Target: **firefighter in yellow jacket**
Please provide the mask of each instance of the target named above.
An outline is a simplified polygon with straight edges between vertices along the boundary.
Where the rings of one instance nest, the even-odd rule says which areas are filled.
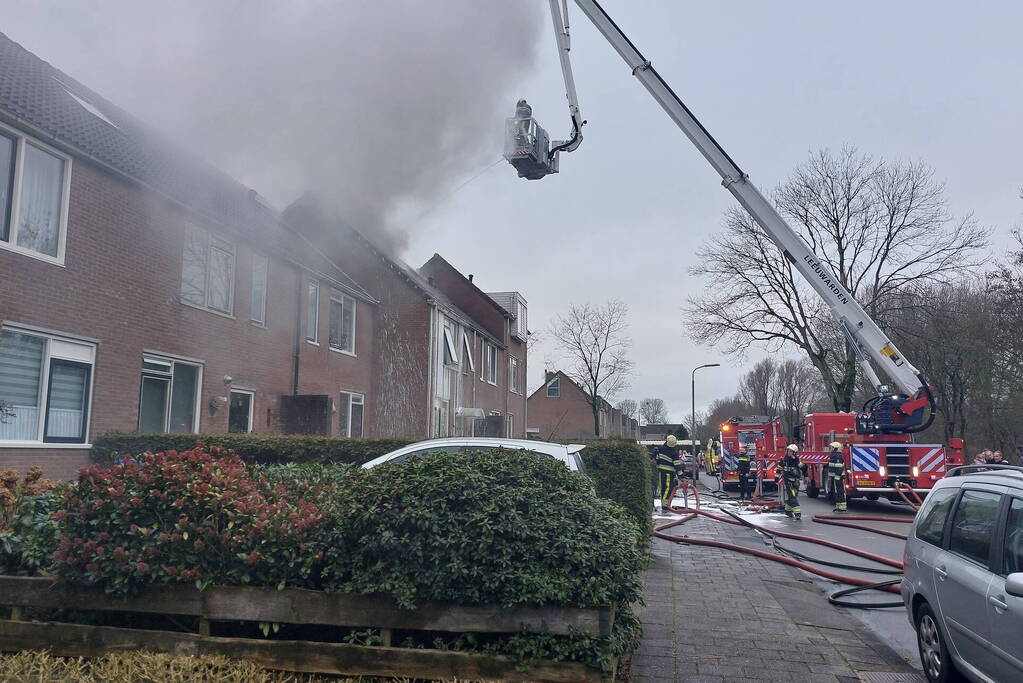
[[[676,475],[676,462],[678,458],[677,445],[677,438],[673,435],[668,435],[664,444],[658,447],[655,454],[655,461],[662,505],[662,510],[667,510],[671,503],[669,499]]]
[[[835,507],[832,511],[839,512],[847,512],[847,502],[845,488],[845,477],[846,471],[844,459],[842,453],[842,443],[835,441],[830,444],[831,450],[827,467],[827,472],[833,494]]]
[[[798,498],[799,488],[802,477],[802,472],[798,455],[798,445],[791,444],[786,447],[787,451],[781,462],[783,491],[785,497],[784,510],[786,516],[801,520],[801,510]]]

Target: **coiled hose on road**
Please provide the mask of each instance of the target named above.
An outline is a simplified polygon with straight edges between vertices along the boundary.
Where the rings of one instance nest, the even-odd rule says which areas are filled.
[[[725,549],[747,554],[795,567],[824,578],[852,586],[828,595],[829,602],[842,606],[861,609],[874,608],[901,607],[903,602],[861,603],[842,600],[845,596],[870,589],[900,594],[898,586],[902,578],[878,582],[873,582],[862,578],[840,574],[815,566],[811,562],[840,569],[878,573],[903,573],[903,562],[824,539],[762,527],[727,511],[729,518],[702,510],[699,491],[693,484],[683,480],[671,493],[668,500],[673,500],[680,488],[686,507],[668,507],[671,511],[683,517],[655,528],[653,535],[658,538],[680,543]],[[778,552],[770,552],[721,541],[666,534],[667,530],[681,525],[699,516],[733,525],[747,526],[772,539],[772,547]],[[842,563],[817,560],[782,546],[777,542],[778,537],[817,544],[888,566],[894,569],[869,568]],[[908,523],[913,519],[898,517],[859,515],[855,516],[815,515],[812,521],[849,527],[906,539],[905,535],[862,525],[843,523],[847,519]],[[691,491],[696,507],[689,507],[688,500]],[[755,500],[752,508],[760,507]]]

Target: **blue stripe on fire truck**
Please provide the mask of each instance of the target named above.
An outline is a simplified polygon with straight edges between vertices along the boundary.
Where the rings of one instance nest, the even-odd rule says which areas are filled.
[[[853,472],[875,472],[879,470],[880,456],[880,451],[876,448],[870,448],[854,447],[852,451]]]
[[[722,447],[722,461],[725,469],[731,471],[735,470],[737,467],[737,457],[728,451],[726,448]]]

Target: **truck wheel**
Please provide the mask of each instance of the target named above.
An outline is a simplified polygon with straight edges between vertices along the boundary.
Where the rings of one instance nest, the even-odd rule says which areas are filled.
[[[865,498],[869,501],[878,501],[880,497],[880,494],[874,493],[870,493],[872,494],[865,494]]]
[[[820,490],[818,486],[815,483],[808,481],[806,485],[806,493],[809,498],[816,498],[819,496]]]

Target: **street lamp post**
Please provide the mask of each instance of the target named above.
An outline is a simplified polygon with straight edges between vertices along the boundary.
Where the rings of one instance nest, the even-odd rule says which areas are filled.
[[[692,423],[691,421],[692,431],[690,438],[692,449],[693,461],[695,467],[696,453],[695,441],[696,433],[695,397],[695,375],[697,370],[710,367],[719,367],[720,363],[713,363],[709,364],[704,364],[693,369],[692,374]]]

